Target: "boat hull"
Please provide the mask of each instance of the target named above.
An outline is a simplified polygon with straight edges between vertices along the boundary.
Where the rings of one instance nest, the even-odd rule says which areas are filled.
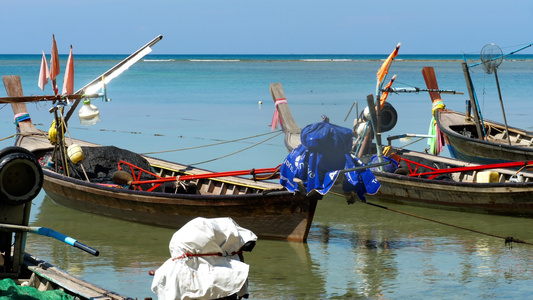
[[[17,283],[22,283],[36,288],[41,291],[45,290],[58,289],[65,291],[66,293],[79,299],[124,300],[132,300],[133,298],[127,297],[102,288],[72,275],[65,271],[52,265],[47,262],[25,252],[23,264],[24,264],[23,273],[20,277],[15,279]]]
[[[296,241],[305,241],[310,228],[318,200],[300,195],[296,195],[283,191],[273,191],[265,194],[259,193],[235,195],[203,195],[173,194],[115,189],[117,188],[101,186],[66,177],[49,171],[45,171],[43,189],[50,198],[58,204],[76,210],[124,220],[174,229],[178,229],[196,217],[214,218],[221,217],[230,217],[241,226],[252,231],[260,238]]]
[[[514,216],[527,217],[533,217],[533,182],[507,184],[495,183],[468,183],[452,182],[440,180],[415,178],[391,173],[373,172],[381,184],[381,188],[377,194],[368,196],[366,200],[371,201],[376,200],[380,201],[441,209]]]
[[[484,164],[512,161],[526,161],[533,160],[533,136],[531,132],[525,131],[516,128],[508,127],[511,134],[511,145],[509,145],[506,138],[499,138],[489,133],[489,140],[482,140],[477,138],[475,132],[475,125],[471,122],[467,122],[464,115],[453,111],[445,110],[437,110],[435,117],[439,128],[446,138],[452,156],[456,159]],[[485,127],[490,128],[504,128],[504,125],[486,120],[485,121]],[[459,133],[461,130],[471,132],[473,136],[469,137]]]

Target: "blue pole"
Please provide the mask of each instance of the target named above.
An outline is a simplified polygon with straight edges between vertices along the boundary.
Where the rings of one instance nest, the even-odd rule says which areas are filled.
[[[79,242],[75,239],[67,236],[56,231],[48,228],[42,227],[34,227],[18,225],[8,224],[0,224],[0,230],[5,231],[28,232],[50,237],[58,240],[87,252],[95,256],[99,256],[99,251],[94,249]]]

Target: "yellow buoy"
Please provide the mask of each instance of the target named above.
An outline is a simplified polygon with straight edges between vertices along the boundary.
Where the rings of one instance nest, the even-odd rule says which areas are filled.
[[[72,162],[76,164],[82,161],[83,161],[84,157],[83,150],[82,152],[81,146],[80,146],[77,144],[71,144],[67,149],[67,153],[69,158]]]
[[[57,132],[55,120],[54,120],[51,125],[49,130],[48,135],[49,140],[53,143],[57,143],[58,139],[57,138]]]

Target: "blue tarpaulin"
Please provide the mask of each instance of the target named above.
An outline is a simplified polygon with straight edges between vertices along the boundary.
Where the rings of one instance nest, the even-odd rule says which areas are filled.
[[[328,192],[344,169],[349,169],[363,165],[359,160],[350,154],[353,134],[351,129],[330,124],[327,119],[321,122],[308,125],[301,132],[301,144],[286,157],[280,169],[281,178],[280,183],[292,192],[300,190],[294,178],[301,180],[309,193],[315,191],[323,195]],[[365,194],[375,194],[381,186],[369,169],[355,171],[345,172],[342,187],[344,192],[351,192],[355,191],[361,200],[365,201]]]

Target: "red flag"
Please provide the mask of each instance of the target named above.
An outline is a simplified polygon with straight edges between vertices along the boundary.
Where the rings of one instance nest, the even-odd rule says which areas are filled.
[[[60,73],[59,57],[58,54],[55,37],[53,34],[53,43],[51,55],[50,70],[50,78],[52,81],[53,88],[56,95],[57,95],[57,91],[56,78]]]
[[[43,55],[41,65],[38,82],[38,85],[44,92],[45,86],[48,82],[48,78],[50,77],[50,74],[46,60],[46,59],[44,51],[43,50]]]
[[[63,87],[62,94],[73,94],[74,92],[74,65],[73,61],[72,44],[70,47],[70,53],[68,58],[66,70],[64,79],[63,83]]]

